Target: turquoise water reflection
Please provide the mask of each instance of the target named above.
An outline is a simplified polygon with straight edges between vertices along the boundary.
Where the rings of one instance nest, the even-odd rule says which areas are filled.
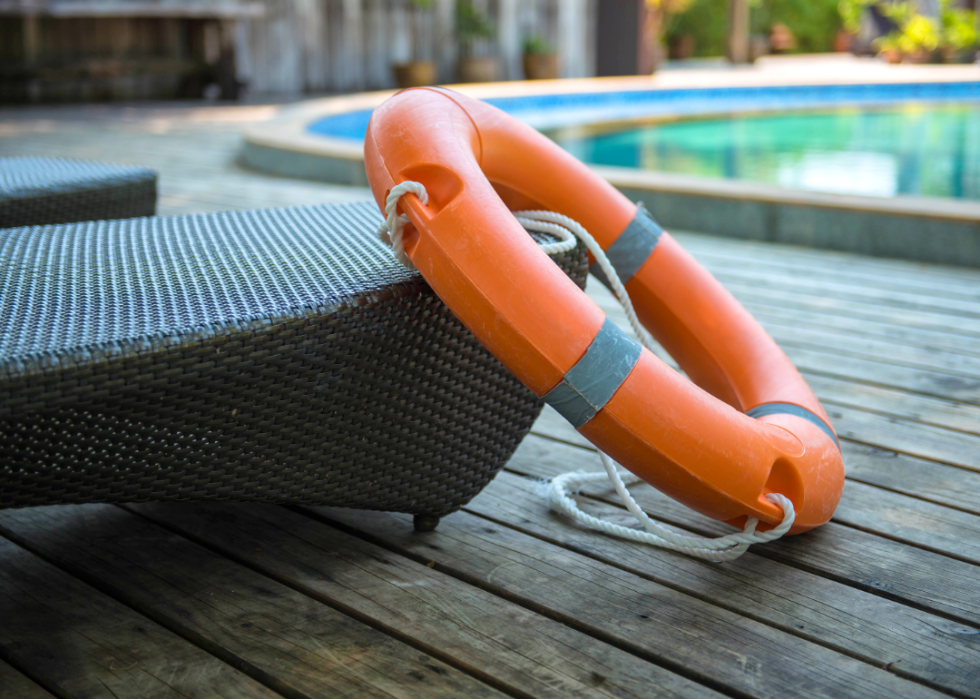
[[[675,122],[588,136],[552,135],[561,145],[585,162],[668,172],[758,181],[799,189],[879,196],[914,195],[980,199],[980,105],[970,104],[916,105],[879,109],[844,108],[831,111]]]

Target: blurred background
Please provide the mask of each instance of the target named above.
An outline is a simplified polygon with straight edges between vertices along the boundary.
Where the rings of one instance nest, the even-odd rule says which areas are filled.
[[[7,103],[196,98],[236,100],[246,96],[287,96],[342,93],[420,84],[647,74],[666,67],[702,67],[707,63],[747,63],[769,54],[844,52],[880,56],[890,62],[973,62],[977,46],[976,0],[196,0],[0,0],[0,100]]]

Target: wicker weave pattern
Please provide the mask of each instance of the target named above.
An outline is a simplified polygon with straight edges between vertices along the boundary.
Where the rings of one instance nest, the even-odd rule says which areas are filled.
[[[156,203],[156,173],[148,168],[44,157],[0,157],[0,228],[7,227],[51,224],[106,219],[117,219],[154,215]]]
[[[337,505],[435,515],[450,513],[472,498],[505,463],[540,411],[541,404],[466,331],[419,276],[400,267],[373,234],[381,216],[371,203],[0,230],[0,507],[70,502],[219,499]],[[556,260],[582,287],[586,276],[585,251],[579,248]]]

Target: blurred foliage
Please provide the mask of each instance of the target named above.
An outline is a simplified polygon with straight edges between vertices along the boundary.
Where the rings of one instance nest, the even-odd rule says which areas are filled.
[[[669,41],[676,37],[687,35],[693,36],[696,42],[694,55],[700,57],[725,55],[727,27],[727,0],[692,0],[688,10],[675,17],[665,31],[665,37]]]
[[[842,25],[841,16],[838,11],[838,0],[751,0],[751,32],[768,36],[774,24],[784,24],[789,28],[796,40],[796,51],[803,53],[831,51],[836,34]],[[668,38],[688,34],[696,38],[695,56],[725,56],[727,26],[728,0],[693,0],[688,10],[677,17],[666,33]]]
[[[923,58],[938,51],[945,61],[952,59],[956,53],[969,49],[977,45],[978,37],[975,12],[953,5],[953,0],[939,0],[938,17],[920,15],[917,5],[911,1],[893,2],[883,2],[879,1],[872,3],[865,2],[861,9],[870,4],[875,4],[882,14],[894,22],[897,29],[875,41],[875,45],[882,53],[895,53],[901,56]]]
[[[647,31],[659,38],[669,41],[674,37],[679,35],[676,30],[677,23],[682,16],[689,11],[696,0],[645,0],[647,11]]]
[[[460,41],[467,42],[482,38],[492,38],[495,33],[495,28],[488,15],[480,10],[469,0],[458,0],[455,5],[455,31]]]
[[[796,40],[796,53],[814,53],[832,51],[834,38],[842,25],[838,9],[838,0],[759,0],[752,9],[752,33],[768,35],[773,25],[778,23],[788,26]]]
[[[526,37],[523,43],[523,54],[528,55],[544,55],[554,53],[554,50],[550,43],[542,36],[537,34]]]
[[[921,52],[928,53],[939,48],[939,23],[935,20],[917,13],[915,6],[910,2],[894,2],[892,3],[879,3],[878,6],[884,15],[893,21],[897,28],[886,36],[875,41],[875,45],[879,50],[887,52],[894,51],[904,55],[913,55]]]
[[[852,34],[857,34],[860,28],[863,15],[866,9],[871,5],[875,4],[878,0],[840,0],[838,4],[838,11],[840,15],[844,29]]]
[[[957,51],[969,49],[977,45],[979,38],[978,33],[976,12],[960,7],[954,7],[951,0],[940,0],[940,15],[941,25],[940,44]]]

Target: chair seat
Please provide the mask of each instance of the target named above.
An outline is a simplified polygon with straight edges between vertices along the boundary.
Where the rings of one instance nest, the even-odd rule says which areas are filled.
[[[146,216],[153,216],[156,204],[156,172],[147,168],[67,159],[38,157],[2,157],[0,161],[0,228]]]
[[[508,460],[543,405],[471,336],[418,274],[401,267],[374,234],[381,217],[373,203],[363,203],[93,222],[0,231],[0,508],[60,503],[219,499],[346,506],[439,516],[458,509],[476,494]],[[554,259],[583,288],[587,271],[585,250],[581,246]]]

